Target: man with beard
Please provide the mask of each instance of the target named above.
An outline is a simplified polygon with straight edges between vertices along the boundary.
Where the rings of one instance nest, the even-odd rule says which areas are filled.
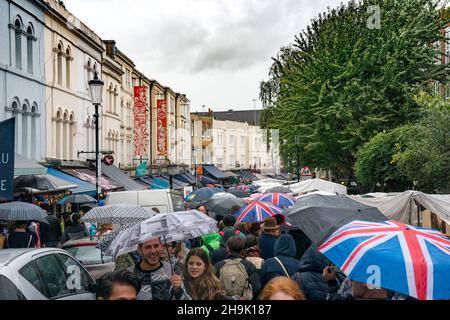
[[[138,300],[170,300],[175,297],[178,300],[186,300],[190,299],[184,289],[183,280],[181,276],[181,271],[174,268],[174,272],[172,275],[172,270],[169,262],[161,261],[160,253],[163,245],[160,238],[150,240],[138,245],[138,252],[142,259],[142,261],[129,271],[133,272],[140,280],[142,286],[138,296]]]

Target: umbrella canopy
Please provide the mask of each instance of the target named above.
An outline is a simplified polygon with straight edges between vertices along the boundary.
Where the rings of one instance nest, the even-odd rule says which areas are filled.
[[[81,220],[92,223],[113,224],[121,224],[138,223],[151,217],[156,213],[148,211],[144,208],[128,204],[112,204],[91,209]]]
[[[46,211],[35,205],[29,203],[19,202],[12,202],[8,203],[0,204],[0,220],[9,221],[33,221],[48,224],[46,219],[47,215]]]
[[[206,201],[206,207],[207,207],[209,211],[209,215],[213,218],[217,216],[222,217],[229,213],[230,209],[235,206],[237,206],[241,208],[247,204],[241,199],[236,197],[230,198],[227,197],[225,198],[210,199],[207,203]]]
[[[257,200],[250,204],[242,208],[234,214],[238,222],[264,222],[265,218],[271,217],[282,212],[282,209],[270,203]]]
[[[187,196],[186,201],[199,203],[208,201],[213,195],[220,192],[224,192],[223,190],[216,188],[211,188],[205,187],[193,191],[192,193]]]
[[[62,190],[73,189],[77,187],[77,185],[71,184],[58,178],[48,174],[43,175],[29,175],[19,176],[14,179],[14,190],[21,190],[31,191],[34,193],[38,193],[41,191],[55,191]]]
[[[195,238],[205,234],[218,232],[216,219],[215,220],[200,212],[195,210],[190,211],[169,213],[159,214],[119,233],[111,243],[105,253],[115,258],[123,254],[137,250],[137,245],[152,239],[164,237],[166,242],[178,241]]]
[[[276,186],[266,190],[265,194],[266,193],[284,193],[282,194],[290,193],[294,193],[290,188],[282,186]]]
[[[294,206],[297,200],[295,198],[279,193],[271,193],[261,196],[258,200],[262,201],[269,202],[283,209],[285,207],[289,207]]]
[[[336,230],[318,249],[324,254],[352,280],[373,284],[378,281],[379,287],[402,293],[421,300],[444,299],[450,299],[450,283],[448,279],[448,270],[450,270],[450,239],[435,230],[414,227],[393,220],[376,223],[363,221],[353,221]],[[377,272],[368,272],[371,268]],[[378,279],[373,277],[378,275]]]
[[[59,202],[59,204],[64,205],[68,203],[78,204],[97,203],[96,199],[88,195],[81,194],[77,194],[75,195],[71,195],[64,198]]]
[[[98,242],[96,246],[96,248],[100,249],[103,252],[105,252],[114,240],[118,235],[121,232],[135,226],[137,224],[130,223],[132,224],[123,224],[117,229],[101,237]]]
[[[249,193],[239,189],[229,189],[227,192],[234,195],[239,198],[245,198],[249,197]]]
[[[286,221],[300,228],[309,238],[314,244],[320,244],[323,240],[331,235],[338,228],[354,220],[360,220],[376,222],[380,222],[387,219],[377,208],[368,206],[355,201],[344,195],[333,195],[329,196],[317,194],[312,194],[301,198],[294,206],[282,212],[286,217]]]
[[[211,200],[224,199],[233,199],[238,198],[234,195],[229,193],[223,192],[219,192],[221,193],[216,193],[207,201]]]

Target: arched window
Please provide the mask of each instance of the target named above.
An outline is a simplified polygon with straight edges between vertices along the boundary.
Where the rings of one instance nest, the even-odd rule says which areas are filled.
[[[27,67],[28,73],[33,73],[33,42],[34,34],[32,26],[29,26],[27,30]]]
[[[66,50],[66,87],[69,88],[70,88],[71,68],[70,69],[71,54],[69,46]]]
[[[15,147],[16,153],[18,150],[19,143],[18,139],[19,133],[18,119],[19,120],[18,116],[19,112],[19,108],[20,102],[16,101],[13,101],[11,108],[12,108],[12,117],[15,117],[16,119],[15,132]]]
[[[112,82],[109,87],[108,94],[109,99],[108,104],[108,112],[112,112],[113,106],[112,108],[113,100],[113,91]]]
[[[87,152],[88,152],[92,151],[90,150],[91,146],[90,145],[91,139],[90,135],[91,131],[91,120],[89,116],[88,115],[87,121],[85,125],[86,137],[85,135],[86,140],[86,144],[85,147]]]
[[[37,155],[37,142],[38,132],[37,123],[38,109],[37,104],[35,101],[31,109],[31,159],[36,159]]]
[[[91,79],[91,59],[88,59],[87,68],[87,81],[89,82]]]
[[[55,122],[56,142],[55,155],[57,159],[61,159],[62,156],[61,151],[61,144],[62,124],[62,117],[61,112],[59,109],[56,114]]]
[[[69,119],[67,111],[65,111],[63,117],[63,159],[68,159],[69,141]]]
[[[28,134],[29,128],[28,126],[29,110],[27,101],[23,104],[22,109],[22,126],[21,130],[22,140],[21,145],[22,143],[22,153],[20,153],[24,156],[27,156],[28,144]]]
[[[57,56],[57,70],[58,84],[61,85],[62,85],[62,54],[63,56],[62,45],[60,44],[58,45]]]
[[[118,93],[117,94],[117,89],[116,85],[114,89],[113,106],[113,113],[116,114],[117,114],[117,99]]]
[[[75,124],[75,117],[73,113],[71,113],[70,116],[68,125],[69,129],[69,137],[68,135],[69,143],[68,157],[71,161],[73,158],[74,150],[74,142]]]
[[[15,33],[15,48],[16,68],[18,69],[22,69],[22,40],[21,42],[22,34],[22,24],[20,20],[16,18],[15,25],[16,28]]]
[[[96,62],[94,62],[93,70],[93,74],[94,76],[97,71],[97,66]]]

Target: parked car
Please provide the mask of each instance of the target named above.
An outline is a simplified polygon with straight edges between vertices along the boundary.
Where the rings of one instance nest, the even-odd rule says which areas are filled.
[[[180,211],[184,211],[185,209],[182,193],[174,190],[163,189],[161,190],[147,190],[133,191],[113,192],[107,195],[106,200],[106,205],[122,203],[130,204],[142,207],[150,211],[154,208],[158,209],[160,213],[164,213]]]
[[[61,249],[49,248],[43,249],[8,249],[0,250],[0,300],[95,300],[95,289],[96,283],[87,270],[75,259],[67,252]]]
[[[102,251],[94,246],[98,245],[97,244],[97,239],[92,240],[89,238],[82,238],[84,239],[71,240],[65,243],[60,248],[68,252],[86,268],[95,280],[99,279],[105,273],[113,271],[115,267],[115,263],[113,257],[103,255]]]

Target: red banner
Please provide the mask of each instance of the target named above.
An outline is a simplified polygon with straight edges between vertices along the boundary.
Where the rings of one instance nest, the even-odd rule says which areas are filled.
[[[144,86],[135,86],[134,89],[134,156],[142,156],[147,155],[148,146],[149,142],[149,133],[147,127],[146,103],[147,101],[147,88]]]
[[[167,109],[166,100],[157,100],[157,155],[166,157],[168,155],[167,152]]]

